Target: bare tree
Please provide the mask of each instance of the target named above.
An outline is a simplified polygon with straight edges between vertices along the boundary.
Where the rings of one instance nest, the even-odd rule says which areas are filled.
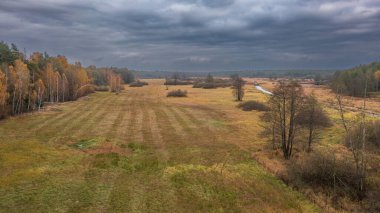
[[[311,151],[311,146],[313,142],[315,135],[315,131],[319,129],[320,128],[327,127],[331,125],[331,122],[329,118],[326,114],[322,107],[322,106],[318,101],[315,96],[313,92],[312,94],[306,97],[305,99],[304,106],[300,113],[298,115],[297,121],[299,125],[306,127],[308,131],[308,151]]]
[[[179,73],[175,72],[176,73],[173,73],[172,77],[174,85],[177,85],[180,78],[180,77]]]
[[[236,101],[242,101],[244,96],[244,89],[245,81],[238,75],[236,75],[231,77],[233,82],[232,89],[233,87],[233,93]]]
[[[165,77],[165,82],[166,90],[170,89],[169,88],[168,85],[169,79],[168,81],[168,77]]]
[[[294,140],[297,133],[298,128],[298,122],[295,120],[299,117],[298,115],[301,111],[304,101],[304,95],[302,87],[298,82],[294,81],[287,82],[283,81],[280,81],[273,91],[273,94],[269,100],[269,105],[271,109],[268,113],[270,114],[268,117],[273,126],[273,140],[278,136],[281,140],[281,148],[285,159],[290,159],[293,150]]]
[[[366,190],[367,161],[366,156],[366,115],[365,111],[366,109],[367,87],[367,82],[364,89],[363,105],[358,124],[357,126],[351,125],[345,117],[344,110],[343,101],[343,97],[340,92],[336,93],[336,98],[338,106],[338,109],[342,123],[346,133],[345,142],[349,148],[352,154],[354,161],[356,169],[357,181],[357,196],[361,199],[363,198]]]
[[[272,147],[274,150],[278,148],[278,135],[279,137],[278,130],[279,124],[277,119],[276,118],[277,113],[275,111],[271,110],[265,113],[260,117],[263,122],[264,120],[263,125],[264,130],[262,133],[262,135],[268,136],[266,135],[271,135],[271,140],[270,140]]]
[[[205,80],[206,83],[214,83],[214,79],[212,75],[210,74],[212,73],[208,73],[208,74]]]

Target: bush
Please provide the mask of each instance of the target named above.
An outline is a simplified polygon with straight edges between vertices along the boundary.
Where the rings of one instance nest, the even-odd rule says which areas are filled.
[[[168,92],[167,97],[187,97],[187,92],[186,90],[182,90],[178,89],[179,90],[176,90]]]
[[[95,86],[95,91],[103,92],[101,91],[105,92],[103,91],[109,91],[109,87],[107,86]]]
[[[237,107],[242,109],[244,111],[250,111],[254,110],[261,111],[268,111],[271,109],[268,106],[262,103],[255,101],[245,101],[247,102],[240,103]]]
[[[75,98],[76,99],[80,97],[82,97],[95,92],[95,86],[93,85],[85,85],[83,86],[77,90]]]
[[[366,123],[366,139],[368,146],[369,150],[375,151],[379,151],[380,147],[380,120],[376,120],[374,121],[370,121]],[[349,148],[352,148],[353,145],[355,149],[360,149],[362,145],[362,136],[363,126],[358,122],[359,124],[353,127],[350,132],[346,137],[344,143],[345,141],[345,145]],[[349,137],[350,137],[354,140],[349,141]]]
[[[142,87],[146,85],[148,85],[148,83],[146,82],[140,81],[136,81],[131,83],[130,82],[129,87]]]
[[[193,88],[199,88],[208,89],[212,89],[217,88],[215,84],[214,83],[202,82],[197,82],[193,84]]]
[[[375,121],[370,122],[366,125],[368,125],[367,135],[368,139],[368,142],[373,146],[378,149],[380,149],[380,120],[377,120]]]
[[[356,169],[353,162],[347,161],[346,159],[342,160],[336,159],[332,156],[321,152],[317,152],[305,157],[302,161],[293,163],[289,170],[289,178],[296,184],[305,184],[313,187],[314,188],[319,188],[323,189],[328,192],[333,191],[335,186],[336,195],[347,196],[351,197],[353,199],[358,199],[359,191],[358,192],[359,175],[356,174]]]
[[[207,81],[203,79],[204,80],[198,80],[193,83],[193,88],[194,88],[212,89],[221,87],[223,88],[232,86],[232,81],[229,79],[214,79],[211,81]]]
[[[171,80],[167,80],[164,84],[165,85],[191,85],[192,83],[191,81],[187,80],[175,80],[169,79]]]

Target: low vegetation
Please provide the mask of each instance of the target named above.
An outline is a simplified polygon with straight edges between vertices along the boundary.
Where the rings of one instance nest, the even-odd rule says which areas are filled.
[[[365,138],[368,143],[369,148],[368,150],[376,151],[380,151],[380,120],[376,120],[374,121],[370,121],[365,124],[366,133],[365,134]],[[350,133],[346,136],[344,144],[350,148],[353,146],[358,147],[362,146],[361,145],[360,140],[355,140],[356,143],[352,143],[352,140],[350,143],[350,138],[357,138],[362,136],[363,126],[361,125],[355,125],[350,129]]]
[[[314,152],[306,156],[301,160],[293,162],[289,172],[289,177],[292,183],[299,187],[307,187],[314,188],[316,192],[321,191],[324,193],[329,194],[333,191],[333,196],[338,197],[348,197],[354,200],[359,200],[358,184],[360,178],[357,173],[353,163],[344,159],[340,159],[336,155],[323,151]],[[334,202],[339,202],[336,197]],[[340,206],[336,203],[333,205]]]
[[[95,91],[101,92],[105,92],[111,90],[108,88],[110,87],[105,85],[103,86],[97,86],[95,87]]]
[[[148,85],[148,83],[146,82],[141,81],[137,80],[139,81],[131,82],[129,85],[129,87],[142,87]]]
[[[219,88],[223,88],[232,86],[232,82],[231,79],[215,78],[209,73],[205,79],[200,78],[194,81],[193,86],[193,88],[213,89]]]
[[[246,101],[242,103],[238,104],[238,108],[240,108],[244,111],[253,111],[251,110],[261,111],[266,112],[264,111],[269,111],[270,109],[266,104],[256,101],[252,100],[250,101]]]
[[[177,89],[179,90],[174,90],[167,93],[167,97],[187,97],[187,91],[185,90]]]
[[[166,77],[164,84],[164,85],[168,86],[169,85],[191,85],[192,83],[192,81],[191,80],[186,78],[186,76],[182,75],[182,76],[178,73],[173,73],[173,76],[172,74],[171,78]]]

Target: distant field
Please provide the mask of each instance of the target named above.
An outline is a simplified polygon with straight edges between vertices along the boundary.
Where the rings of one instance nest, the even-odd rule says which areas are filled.
[[[149,80],[150,85],[142,88],[128,88],[119,95],[104,92],[95,93],[78,101],[52,106],[48,111],[25,115],[0,121],[0,212],[198,212],[202,211],[217,212],[313,212],[319,210],[300,194],[294,191],[262,168],[252,157],[251,153],[265,146],[266,142],[258,137],[262,127],[258,123],[258,113],[253,112],[247,113],[237,109],[229,88],[212,90],[194,89],[189,86],[171,86],[170,90],[179,88],[189,90],[188,98],[165,98],[166,92],[161,80]],[[263,100],[267,97],[247,85],[246,99],[258,99]]]
[[[328,85],[314,85],[310,83],[308,84],[302,84],[306,93],[309,94],[313,92],[319,100],[326,105],[329,106],[336,104],[336,100],[335,93],[330,89]],[[355,97],[349,96],[344,96],[345,105],[348,110],[356,111],[360,110],[363,106],[363,102],[362,98]],[[367,98],[366,108],[369,114],[374,113],[378,117],[380,117],[380,96],[375,98]],[[267,78],[257,78],[255,80],[261,83],[265,87],[271,90],[275,87],[275,81],[271,81]],[[249,81],[253,81],[250,78]]]

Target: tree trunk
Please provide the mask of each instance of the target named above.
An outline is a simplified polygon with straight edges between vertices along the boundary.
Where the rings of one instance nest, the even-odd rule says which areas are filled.
[[[310,152],[311,150],[312,139],[313,131],[313,127],[311,126],[310,125],[309,130],[308,144],[308,148],[307,151]]]

